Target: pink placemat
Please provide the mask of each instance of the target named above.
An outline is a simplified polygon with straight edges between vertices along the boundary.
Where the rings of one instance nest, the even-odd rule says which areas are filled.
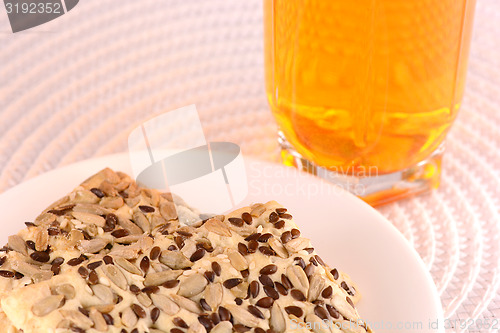
[[[245,155],[252,155],[265,160],[278,161],[276,129],[265,100],[263,83],[262,0],[238,1],[148,0],[136,1],[128,0],[112,1],[86,0],[61,18],[22,33],[12,34],[6,15],[0,11],[0,192],[29,178],[60,166],[88,158],[126,150],[128,133],[135,125],[159,113],[195,102],[201,115],[207,139],[232,141],[242,146]],[[500,199],[500,45],[500,3],[496,0],[478,0],[466,95],[461,112],[448,138],[442,184],[437,191],[380,208],[381,212],[403,233],[420,254],[431,273],[440,293],[445,315],[450,321],[476,319],[493,321],[500,319],[500,221],[499,217]],[[479,328],[477,320],[469,332],[495,331],[486,327]],[[461,331],[459,326],[449,331]]]

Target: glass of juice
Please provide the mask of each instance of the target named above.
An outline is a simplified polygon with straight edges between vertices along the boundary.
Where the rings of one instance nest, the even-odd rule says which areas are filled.
[[[270,107],[279,127],[279,139],[284,163],[298,167],[338,184],[375,206],[438,187],[445,138],[457,114],[463,96],[474,10],[476,0],[264,0],[266,91]]]

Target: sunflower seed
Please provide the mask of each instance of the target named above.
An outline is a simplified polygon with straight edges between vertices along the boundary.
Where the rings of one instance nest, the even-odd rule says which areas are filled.
[[[94,329],[104,332],[108,329],[106,321],[101,313],[94,308],[91,308],[89,315],[89,318],[93,321],[94,325]]]
[[[163,252],[162,250],[159,260],[160,262],[175,270],[182,269],[193,266],[193,263],[180,252],[178,251],[174,251],[164,250]]]
[[[95,215],[97,214],[87,212],[73,211],[72,214],[74,218],[86,224],[93,224],[100,227],[104,227],[106,222],[106,220],[99,214]]]
[[[13,250],[22,254],[26,256],[28,255],[27,247],[25,241],[18,235],[12,235],[8,237],[8,246]]]
[[[287,268],[287,272],[286,274],[289,280],[293,286],[297,289],[301,290],[304,294],[308,293],[309,286],[309,282],[307,277],[303,269],[296,265],[292,265]]]
[[[308,293],[307,298],[308,301],[311,302],[317,299],[320,295],[325,285],[324,279],[318,274],[314,274],[316,275],[311,276],[309,283],[310,284]]]
[[[239,252],[234,250],[230,250],[228,254],[228,257],[231,263],[231,264],[236,270],[241,271],[247,269],[248,269],[248,264],[245,258]]]
[[[136,224],[127,218],[118,217],[118,223],[120,227],[121,227],[129,232],[129,234],[135,234],[139,235],[143,234],[143,230]]]
[[[127,281],[125,277],[121,271],[114,265],[107,265],[100,267],[107,278],[113,283],[120,288],[124,290],[128,289],[127,288]],[[116,262],[116,257],[115,260]]]
[[[40,272],[40,269],[34,265],[25,262],[20,260],[12,260],[11,263],[12,269],[26,276],[32,276]]]
[[[69,310],[61,309],[60,312],[65,319],[69,320],[73,323],[79,327],[83,329],[88,329],[93,325],[93,321],[91,320],[85,315],[79,311],[75,310]]]
[[[133,214],[133,221],[141,228],[143,232],[148,233],[150,233],[151,229],[150,223],[146,216],[141,212],[138,211]]]
[[[187,331],[187,333],[205,333],[212,329],[213,328],[213,324],[208,318],[204,317],[198,317],[199,322],[195,322],[190,325]]]
[[[310,243],[309,239],[300,237],[291,240],[284,245],[287,250],[292,253],[296,253],[308,247]]]
[[[232,331],[233,325],[228,321],[221,321],[221,322],[214,326],[212,330],[209,332],[214,333],[232,333]]]
[[[236,321],[246,326],[253,327],[257,326],[260,322],[260,320],[243,308],[237,305],[233,304],[229,304],[228,303],[227,308],[229,310]]]
[[[248,283],[244,281],[243,282],[239,284],[235,287],[230,289],[231,293],[236,297],[241,298],[246,298],[248,295]]]
[[[180,282],[179,287],[178,294],[182,296],[190,298],[200,293],[204,290],[208,283],[204,276],[200,274],[196,273],[189,276],[185,279]]]
[[[174,315],[179,312],[180,308],[177,304],[168,297],[164,295],[158,294],[151,294],[150,296],[152,301],[155,306],[168,315]]]
[[[172,202],[168,201],[165,201],[160,204],[159,209],[160,207],[160,213],[167,221],[169,220],[173,220],[177,219],[177,212],[175,206]]]
[[[114,262],[119,266],[128,272],[132,274],[138,275],[141,276],[143,275],[142,271],[135,265],[128,260],[124,258],[120,257],[115,257]]]
[[[122,323],[127,327],[131,327],[129,328],[135,327],[136,323],[137,323],[138,319],[132,308],[128,307],[122,311],[121,318]]]
[[[278,239],[273,237],[274,238],[269,239],[268,243],[273,250],[275,251],[278,256],[285,259],[289,257],[288,251],[285,248],[282,244]]]
[[[116,197],[107,197],[103,198],[100,202],[100,205],[106,208],[114,209],[118,209],[124,205],[124,201],[122,197],[118,196],[114,196]]]
[[[349,320],[351,320],[355,321],[357,317],[357,315],[356,311],[353,307],[349,305],[345,299],[339,295],[335,295],[329,300],[331,301],[331,305],[344,317]]]
[[[54,290],[55,294],[62,295],[66,298],[64,299],[73,299],[75,296],[75,289],[72,285],[68,284],[60,284],[56,286],[55,285]]]
[[[183,308],[188,311],[192,312],[198,315],[201,311],[197,303],[189,299],[178,295],[174,294],[172,295],[171,296],[172,300],[179,305],[179,307]]]
[[[47,315],[61,306],[64,299],[64,295],[50,295],[38,301],[33,305],[31,310],[35,316],[42,317]]]
[[[157,286],[162,284],[170,280],[175,280],[178,276],[182,274],[182,271],[178,270],[165,270],[167,271],[155,272],[151,272],[147,274],[144,280],[144,285],[147,286]]]
[[[48,280],[53,276],[53,273],[50,271],[45,271],[45,270],[37,273],[32,276],[33,283],[37,283]]]
[[[95,239],[87,240],[81,240],[79,245],[79,249],[84,253],[91,254],[96,253],[100,251],[105,248],[108,243],[108,241],[104,239],[100,238],[93,238]]]
[[[204,225],[207,230],[214,233],[224,237],[231,237],[232,235],[231,231],[230,230],[226,224],[219,220],[215,218],[210,218]]]
[[[92,285],[91,288],[95,296],[96,296],[105,304],[110,304],[112,303],[114,299],[114,295],[111,289],[111,288],[108,287],[102,284],[95,284],[97,285]]]
[[[255,204],[257,205],[252,206],[252,211],[251,209],[250,215],[254,217],[258,217],[262,215],[266,210],[266,208],[264,205],[260,204]]]
[[[212,283],[207,286],[204,293],[205,299],[209,306],[214,310],[219,306],[222,301],[223,293],[223,289],[221,284],[219,283]]]
[[[286,324],[284,315],[282,310],[280,306],[276,303],[275,302],[272,306],[270,313],[269,325],[276,333],[280,333],[285,332],[286,328]]]

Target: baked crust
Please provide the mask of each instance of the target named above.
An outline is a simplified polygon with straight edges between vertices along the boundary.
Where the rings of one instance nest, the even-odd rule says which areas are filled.
[[[186,205],[176,206],[170,194],[142,188],[124,173],[104,169],[84,182],[68,195],[53,204],[16,235],[10,236],[0,268],[0,332],[134,332],[170,332],[174,333],[239,332],[253,331],[257,333],[294,331],[303,332],[370,332],[354,308],[361,295],[348,276],[326,265],[317,254],[308,239],[302,237],[289,212],[275,201],[241,208],[225,216],[204,217]]]

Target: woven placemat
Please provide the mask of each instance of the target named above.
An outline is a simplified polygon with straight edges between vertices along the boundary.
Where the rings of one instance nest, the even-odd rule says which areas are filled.
[[[278,162],[276,128],[269,112],[264,93],[261,0],[239,1],[216,0],[212,1],[170,0],[166,2],[153,0],[104,2],[97,0],[85,0],[63,17],[25,32],[12,34],[6,15],[0,12],[0,192],[29,178],[60,166],[88,158],[126,150],[127,136],[131,129],[144,120],[168,110],[196,102],[208,140],[230,140],[240,145],[245,155]],[[441,187],[434,192],[380,208],[381,212],[404,234],[424,260],[439,290],[446,318],[456,320],[500,318],[500,225],[499,221],[500,155],[500,44],[497,39],[500,34],[500,3],[496,0],[478,0],[466,95],[460,114],[448,138]],[[479,328],[478,321],[468,331],[496,331],[490,327]],[[460,326],[448,330],[461,331]]]

